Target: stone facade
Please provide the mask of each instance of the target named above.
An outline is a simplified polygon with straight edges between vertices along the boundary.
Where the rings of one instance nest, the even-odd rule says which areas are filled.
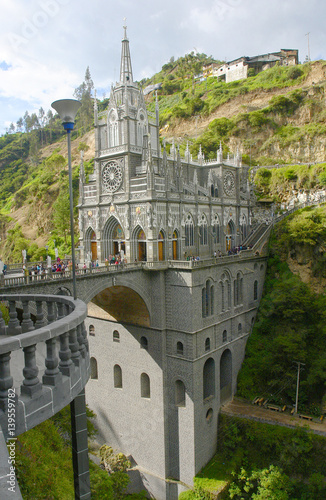
[[[108,108],[99,114],[95,105],[95,167],[87,182],[81,164],[79,213],[81,260],[98,260],[103,262],[111,254],[122,253],[129,263],[137,260],[150,261],[183,259],[185,254],[208,257],[218,250],[224,251],[239,244],[246,235],[250,224],[249,215],[249,193],[246,172],[242,167],[240,155],[224,158],[221,147],[217,152],[216,161],[205,161],[202,152],[195,161],[187,148],[183,158],[173,143],[168,155],[165,146],[162,152],[159,141],[159,103],[156,101],[156,112],[154,117],[147,112],[142,92],[133,81],[128,40],[125,33],[122,43],[120,81],[112,88]]]
[[[122,45],[120,80],[112,89],[108,109],[99,114],[95,105],[95,127],[96,149],[94,170],[87,182],[81,165],[79,213],[81,258],[87,262],[99,260],[99,265],[117,253],[128,266],[102,277],[88,276],[77,285],[83,292],[84,299],[100,308],[101,313],[88,311],[87,326],[90,334],[91,378],[86,391],[88,403],[97,415],[100,442],[105,442],[129,455],[139,475],[138,482],[157,500],[177,498],[178,486],[166,479],[171,478],[191,485],[194,475],[214,454],[217,444],[217,422],[220,405],[229,400],[235,392],[237,375],[244,357],[245,345],[253,324],[262,290],[266,265],[265,258],[250,251],[228,256],[229,251],[243,242],[250,230],[250,195],[246,172],[242,166],[239,154],[225,159],[220,148],[214,161],[206,162],[201,151],[195,161],[187,149],[183,158],[173,143],[169,155],[159,142],[159,104],[157,99],[154,118],[147,112],[142,92],[133,81],[129,45],[125,29]],[[139,268],[128,271],[128,267],[136,262]],[[186,260],[193,255],[197,260]]]

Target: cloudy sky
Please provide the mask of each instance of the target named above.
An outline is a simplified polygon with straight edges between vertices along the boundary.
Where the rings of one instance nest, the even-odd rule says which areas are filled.
[[[312,0],[114,0],[0,0],[1,13],[0,22],[0,134],[4,133],[11,122],[15,123],[26,112],[38,112],[41,105],[46,112],[54,100],[73,97],[73,91],[84,79],[86,67],[90,66],[90,72],[99,96],[109,93],[110,86],[119,77],[120,51],[125,17],[130,43],[134,80],[154,75],[172,56],[176,58],[192,51],[203,52],[218,59],[232,60],[243,55],[249,56],[276,51],[282,48],[297,48],[302,63],[308,53],[308,32],[311,60],[326,59],[325,2]]]

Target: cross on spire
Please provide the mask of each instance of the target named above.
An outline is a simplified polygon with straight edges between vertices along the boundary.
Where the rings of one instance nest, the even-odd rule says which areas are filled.
[[[121,66],[120,64],[120,82],[124,84],[133,82],[133,78],[130,53],[129,43],[127,36],[127,28],[124,24],[124,37],[122,41]],[[127,20],[124,18],[124,22]]]

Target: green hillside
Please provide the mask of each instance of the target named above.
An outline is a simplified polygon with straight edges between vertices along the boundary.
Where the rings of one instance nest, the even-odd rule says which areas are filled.
[[[283,168],[260,168],[255,175],[257,198],[271,198],[278,204],[286,194],[296,190],[322,189],[326,184],[326,118],[325,107],[326,63],[322,61],[287,68],[278,66],[245,80],[227,84],[212,78],[202,81],[195,78],[200,66],[212,59],[200,54],[171,61],[149,80],[141,82],[143,86],[162,81],[162,87],[158,92],[161,122],[161,139],[176,137],[182,154],[188,141],[191,152],[195,157],[201,145],[206,158],[213,158],[221,142],[225,151],[233,152],[238,148],[242,152],[244,162],[251,166],[284,164]],[[324,205],[318,208],[300,210],[277,225],[271,239],[267,276],[260,307],[252,334],[248,341],[246,357],[238,381],[238,394],[248,400],[260,394],[276,404],[293,405],[296,386],[296,361],[306,365],[301,377],[299,409],[315,416],[319,416],[325,404],[326,384],[326,301],[325,297],[326,271],[326,209]],[[1,257],[7,262],[21,261],[21,250],[26,249],[30,260],[45,258],[47,251],[54,258],[54,246],[58,247],[60,255],[69,253],[69,213],[67,155],[65,138],[59,119],[49,115],[47,120],[36,120],[26,114],[24,133],[21,121],[18,133],[13,128],[0,139],[0,241]],[[266,470],[271,463],[280,469],[268,471],[285,485],[279,496],[246,496],[242,498],[278,498],[317,499],[325,497],[325,484],[319,462],[314,469],[313,461],[324,460],[325,444],[298,431],[298,435],[280,436],[248,426],[223,421],[221,431],[227,454],[220,457],[223,480],[231,481],[232,470],[236,476],[234,488],[240,487],[232,498],[241,498],[241,481],[253,481],[257,492],[262,476],[247,479],[254,470]],[[51,423],[20,438],[20,477],[25,498],[37,498],[35,491],[44,491],[47,498],[65,498],[47,459],[57,463],[55,474],[63,474],[68,470],[69,452],[60,432],[58,437],[55,423]],[[90,110],[92,82],[86,72],[85,83],[77,89],[84,106],[72,137],[74,203],[77,204],[80,153],[83,149],[86,175],[92,171],[94,147]],[[250,443],[263,450],[267,461],[260,454],[261,464],[256,461]],[[303,469],[293,473],[297,456],[303,460]],[[155,95],[146,96],[150,111],[154,111]],[[94,482],[100,487],[104,474],[96,472]],[[72,491],[72,481],[64,482],[68,499]],[[109,104],[106,98],[98,103],[101,111]],[[78,239],[77,208],[75,214],[75,239]],[[242,479],[238,477],[244,464],[247,470]],[[223,469],[224,464],[230,462],[233,468]],[[205,498],[206,493],[199,492],[196,498]],[[311,454],[316,445],[319,456]],[[60,455],[60,461],[53,457],[52,452]],[[46,444],[53,443],[43,454]],[[38,479],[34,475],[37,465]]]

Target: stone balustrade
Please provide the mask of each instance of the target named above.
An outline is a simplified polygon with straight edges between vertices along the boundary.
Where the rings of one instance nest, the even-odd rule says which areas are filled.
[[[0,295],[0,301],[9,307],[9,321],[6,325],[0,312],[0,480],[0,498],[7,498],[8,487],[7,480],[8,475],[3,464],[7,462],[8,468],[8,455],[5,443],[47,419],[77,398],[84,389],[90,374],[90,364],[88,343],[84,320],[87,315],[87,308],[85,303],[67,296],[45,295],[4,295]],[[21,498],[18,486],[17,496],[13,495],[9,498]]]

